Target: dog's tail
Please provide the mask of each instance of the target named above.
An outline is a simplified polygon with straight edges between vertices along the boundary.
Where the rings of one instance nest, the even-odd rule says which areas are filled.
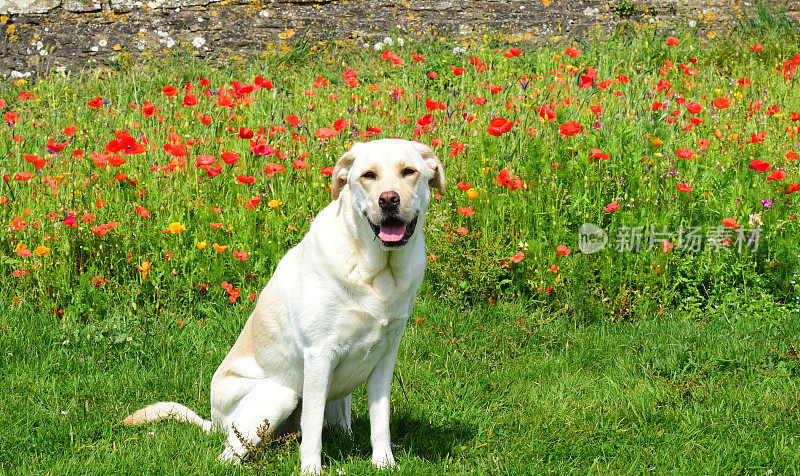
[[[192,410],[181,404],[173,402],[159,402],[141,409],[128,416],[123,420],[123,424],[128,425],[136,425],[152,421],[157,421],[169,419],[193,423],[198,425],[206,432],[210,432],[212,428],[212,421],[203,419]]]

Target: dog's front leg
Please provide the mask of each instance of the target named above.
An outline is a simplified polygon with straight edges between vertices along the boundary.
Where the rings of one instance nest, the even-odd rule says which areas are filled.
[[[395,463],[390,444],[390,428],[389,424],[390,412],[389,403],[392,377],[403,329],[401,328],[391,337],[392,341],[387,353],[377,364],[367,379],[367,393],[371,432],[371,440],[373,452],[372,463],[375,467],[380,468],[394,467]]]
[[[322,429],[324,418],[324,414],[331,376],[332,360],[330,355],[314,349],[307,349],[304,355],[304,372],[301,419],[301,442],[300,447],[301,469],[302,474],[319,474],[321,470]]]

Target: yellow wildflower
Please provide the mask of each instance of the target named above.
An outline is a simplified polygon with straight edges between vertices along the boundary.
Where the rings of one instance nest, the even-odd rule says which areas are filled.
[[[177,234],[186,229],[184,225],[179,222],[173,222],[169,224],[169,232],[173,234]]]
[[[142,275],[142,280],[146,279],[149,268],[150,269],[152,262],[148,261],[144,261],[140,264],[135,266],[141,271]]]

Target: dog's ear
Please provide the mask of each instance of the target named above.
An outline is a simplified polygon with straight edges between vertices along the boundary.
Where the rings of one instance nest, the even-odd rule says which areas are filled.
[[[444,195],[446,182],[445,181],[443,166],[431,148],[427,145],[415,142],[415,146],[433,174],[429,181],[429,187],[432,189],[437,191],[440,195]]]
[[[332,173],[331,190],[332,199],[337,201],[341,189],[347,182],[347,178],[350,169],[355,159],[354,148],[355,150],[357,144],[354,144],[337,162]]]

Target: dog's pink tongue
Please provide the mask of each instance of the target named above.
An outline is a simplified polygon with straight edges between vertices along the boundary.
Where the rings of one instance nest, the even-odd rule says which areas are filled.
[[[398,224],[396,225],[381,225],[380,230],[378,237],[382,240],[386,242],[396,242],[402,240],[405,234],[406,230],[406,224]]]

